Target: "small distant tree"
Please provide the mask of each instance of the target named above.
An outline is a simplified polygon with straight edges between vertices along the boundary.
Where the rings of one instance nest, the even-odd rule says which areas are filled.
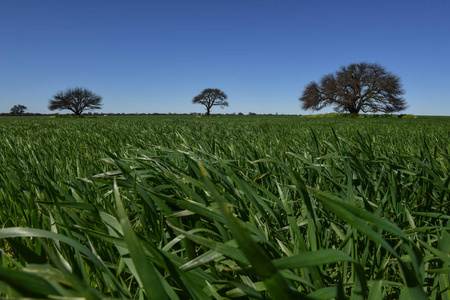
[[[193,104],[201,104],[205,106],[206,108],[206,116],[210,116],[210,111],[213,106],[219,106],[222,108],[229,105],[227,101],[226,102],[227,96],[224,92],[219,89],[204,89],[201,94],[197,95],[192,101]]]
[[[22,116],[23,114],[27,109],[27,107],[23,105],[19,105],[21,104],[17,105],[16,105],[11,108],[10,113],[13,115],[17,115]]]
[[[81,115],[82,112],[86,110],[91,110],[100,109],[102,106],[102,97],[84,88],[80,87],[70,88],[65,91],[61,91],[54,95],[49,104],[48,108],[53,111],[54,110],[62,110],[66,109],[72,111],[76,115]]]
[[[377,112],[392,113],[404,110],[407,106],[405,100],[400,96],[404,94],[399,77],[390,73],[377,63],[364,63],[352,64],[342,67],[334,74],[329,74],[322,77],[320,83],[312,82],[307,85],[302,95],[299,99],[302,104],[303,109],[319,110],[329,105],[334,106],[335,112],[347,112],[357,114],[361,111],[374,113]]]

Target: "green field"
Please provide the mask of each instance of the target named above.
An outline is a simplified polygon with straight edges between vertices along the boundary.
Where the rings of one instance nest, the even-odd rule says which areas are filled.
[[[375,118],[371,119],[240,116],[201,118],[190,116],[144,116],[140,117],[104,117],[80,119],[37,117],[0,117],[0,221],[0,296],[62,299],[70,297],[133,299],[381,299],[450,299],[450,175],[450,117],[420,117],[416,119]]]

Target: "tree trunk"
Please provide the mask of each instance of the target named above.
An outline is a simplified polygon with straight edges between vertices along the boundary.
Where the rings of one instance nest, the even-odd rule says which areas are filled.
[[[347,109],[350,114],[357,114],[359,113],[359,109],[357,107],[353,106],[348,106]]]
[[[206,112],[206,116],[210,116],[210,110],[211,108],[210,107],[206,107],[207,111]]]

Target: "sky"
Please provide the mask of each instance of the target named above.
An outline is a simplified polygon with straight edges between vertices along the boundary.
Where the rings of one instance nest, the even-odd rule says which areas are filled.
[[[401,78],[408,107],[403,113],[422,115],[450,115],[450,0],[271,0],[221,0],[147,0],[82,0],[72,1],[50,0],[0,0],[0,112],[9,112],[12,106],[19,104],[27,106],[28,112],[49,113],[48,104],[54,94],[72,87],[84,87],[103,97],[102,113],[180,113],[205,112],[205,106],[192,103],[192,99],[206,88],[219,88],[228,95],[229,108],[214,107],[211,113],[250,113],[309,114],[313,112],[302,110],[299,98],[308,83],[351,63],[376,62]],[[320,113],[331,112],[333,109],[324,109]]]

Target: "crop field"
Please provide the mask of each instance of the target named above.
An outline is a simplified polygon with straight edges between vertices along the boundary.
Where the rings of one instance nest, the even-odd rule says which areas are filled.
[[[348,118],[303,118],[296,116],[224,116],[213,118],[199,118],[192,116],[127,116],[76,119],[39,117],[0,117],[0,297],[110,299],[445,299],[450,300],[450,118],[442,117],[352,119]]]

